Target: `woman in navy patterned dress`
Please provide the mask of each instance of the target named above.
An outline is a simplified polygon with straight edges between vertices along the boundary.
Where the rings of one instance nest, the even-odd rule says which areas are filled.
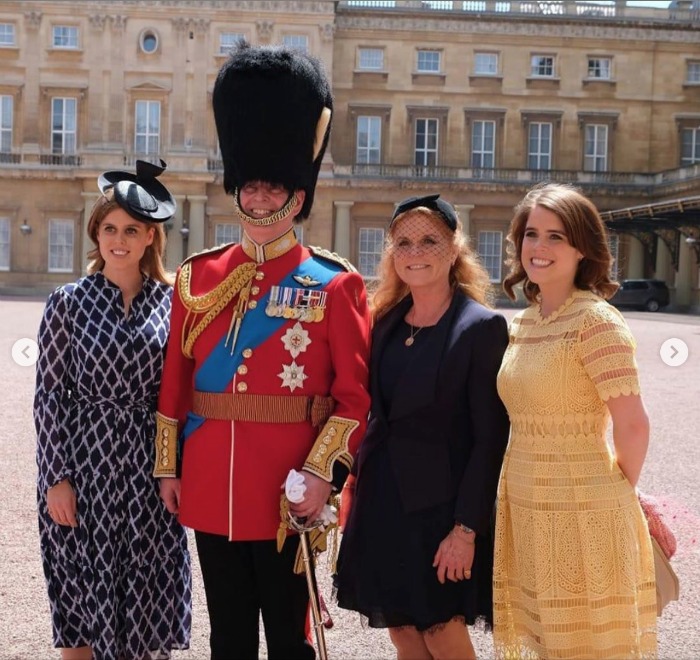
[[[51,608],[54,646],[61,647],[63,660],[89,658],[123,660],[169,657],[171,649],[188,648],[191,622],[191,587],[190,562],[184,530],[161,502],[156,481],[151,474],[156,402],[168,333],[172,289],[161,260],[165,237],[161,223],[175,213],[174,199],[156,178],[165,169],[138,160],[136,176],[123,172],[107,172],[97,180],[102,194],[89,218],[88,233],[97,247],[90,255],[89,276],[55,290],[49,297],[39,331],[40,356],[38,361],[34,413],[37,434],[38,504],[41,550]]]

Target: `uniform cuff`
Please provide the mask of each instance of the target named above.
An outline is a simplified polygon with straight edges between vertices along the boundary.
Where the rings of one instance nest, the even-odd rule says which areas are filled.
[[[349,451],[349,439],[352,433],[359,425],[359,421],[335,416],[331,416],[325,424],[304,464],[303,469],[317,476],[330,483],[334,483],[334,468],[337,464],[344,467],[344,472],[352,467],[353,459]]]
[[[156,412],[156,438],[155,443],[156,455],[153,476],[158,478],[163,477],[177,477],[177,453],[178,421]]]

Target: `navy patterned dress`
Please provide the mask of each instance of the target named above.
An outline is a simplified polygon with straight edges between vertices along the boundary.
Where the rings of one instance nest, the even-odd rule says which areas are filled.
[[[175,517],[168,513],[159,497],[157,481],[152,477],[156,405],[168,332],[172,287],[146,278],[141,292],[133,299],[128,319],[124,314],[121,290],[98,272],[55,290],[49,297],[40,328],[34,415],[37,437],[39,539],[51,608],[54,646],[63,647],[91,646],[96,659],[142,659],[153,651],[167,657],[172,649],[188,648],[191,623],[191,574],[185,532]],[[47,514],[46,489],[68,477],[77,494],[78,527],[59,526]]]

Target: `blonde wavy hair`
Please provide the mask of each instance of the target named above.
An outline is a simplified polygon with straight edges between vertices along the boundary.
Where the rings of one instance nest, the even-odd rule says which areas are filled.
[[[538,300],[540,286],[530,281],[520,259],[525,230],[530,213],[537,205],[554,213],[561,220],[570,244],[583,255],[576,272],[574,284],[578,289],[591,291],[606,299],[610,298],[620,286],[610,276],[613,258],[609,248],[606,228],[595,205],[576,188],[568,184],[542,183],[532,188],[515,208],[507,239],[508,243],[506,265],[511,269],[503,284],[503,289],[511,300],[516,300],[514,287],[522,281],[525,298],[532,304]]]
[[[139,265],[141,272],[152,279],[162,283],[172,285],[174,281],[174,274],[167,271],[163,263],[166,240],[165,232],[162,223],[143,222],[146,227],[155,229],[153,241],[146,249]],[[121,208],[114,198],[111,187],[96,202],[92,209],[88,223],[87,230],[88,235],[95,247],[88,254],[89,262],[87,268],[88,275],[103,270],[106,262],[99,251],[98,233],[101,222],[113,211]]]
[[[463,232],[462,223],[458,220],[456,229],[453,233],[446,226],[441,216],[433,210],[420,206],[412,209],[398,216],[393,225],[394,229],[400,221],[413,214],[421,214],[434,219],[446,228],[451,237],[456,250],[456,258],[449,271],[449,283],[453,292],[459,290],[470,298],[483,305],[491,307],[492,289],[488,273],[469,246],[468,241]],[[399,277],[394,266],[393,230],[390,228],[380,262],[377,269],[378,283],[371,293],[370,308],[375,322],[387,313],[410,293],[410,289]]]

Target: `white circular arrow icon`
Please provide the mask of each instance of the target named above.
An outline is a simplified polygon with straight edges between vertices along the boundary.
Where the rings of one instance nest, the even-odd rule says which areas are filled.
[[[39,348],[37,342],[30,338],[23,338],[18,340],[13,344],[11,353],[14,361],[17,365],[25,367],[33,366],[37,361],[39,354]]]
[[[659,352],[662,360],[667,366],[676,367],[683,365],[687,361],[689,354],[689,350],[687,344],[682,340],[678,338],[671,338],[663,342]]]

